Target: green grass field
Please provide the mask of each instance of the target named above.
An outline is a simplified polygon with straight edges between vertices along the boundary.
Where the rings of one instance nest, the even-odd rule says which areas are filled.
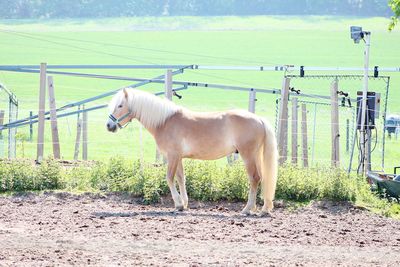
[[[349,25],[359,25],[372,32],[370,66],[394,67],[399,65],[400,53],[400,31],[387,32],[388,19],[379,18],[307,17],[261,17],[213,17],[125,18],[97,20],[66,20],[36,21],[6,20],[0,21],[0,64],[38,64],[43,61],[52,64],[188,64],[211,65],[280,65],[287,64],[313,66],[341,66],[358,67],[363,66],[363,44],[355,45],[349,37]],[[89,158],[99,160],[118,155],[133,159],[142,156],[149,161],[154,158],[155,145],[149,134],[144,130],[142,142],[137,121],[117,134],[108,133],[104,126],[107,116],[107,109],[89,113]],[[278,72],[218,71],[189,70],[173,79],[190,81],[209,82],[265,88],[280,88],[283,74]],[[191,88],[182,92],[183,100],[174,99],[175,103],[200,111],[240,108],[247,109],[248,93],[213,89]],[[56,101],[59,106],[131,84],[128,82],[55,76]],[[19,100],[19,118],[27,116],[31,110],[37,110],[39,75],[0,72],[0,81],[16,94]],[[318,108],[314,154],[314,163],[329,164],[330,156],[330,107]],[[62,156],[67,160],[73,157],[76,123],[76,117],[59,120]],[[274,122],[277,95],[257,94],[256,112]],[[306,93],[329,95],[329,81],[313,80],[306,82],[294,80],[293,85]],[[388,73],[392,77],[388,113],[400,113],[400,73]],[[386,170],[391,171],[392,167],[399,164],[400,152],[400,141],[391,140],[387,145]],[[160,75],[163,71],[124,70],[119,71],[94,71],[100,73],[149,78]],[[36,144],[32,141],[18,144],[18,157],[35,157]],[[344,81],[338,86],[354,97],[356,91],[362,88],[361,82]],[[51,155],[51,141],[48,123],[46,127],[45,154]],[[162,85],[151,84],[141,88],[152,92],[163,91]],[[346,167],[349,154],[344,151],[345,139],[341,138],[343,162]],[[378,167],[380,145],[379,141],[374,156],[374,164]],[[382,90],[384,85],[378,82],[371,82],[373,90]],[[2,109],[7,109],[6,100],[3,94],[0,103]],[[29,128],[20,128],[21,136],[28,136]],[[311,104],[309,108],[309,123],[312,118],[314,110]],[[107,103],[108,99],[104,99],[90,105]],[[310,123],[308,135],[312,135],[313,128]],[[343,111],[345,117],[350,115]],[[341,132],[345,129],[342,123]],[[382,118],[377,123],[382,124]]]

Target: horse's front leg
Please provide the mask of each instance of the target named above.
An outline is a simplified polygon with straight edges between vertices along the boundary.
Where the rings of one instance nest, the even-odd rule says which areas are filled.
[[[168,155],[167,158],[168,163],[167,176],[166,174],[167,183],[171,192],[172,197],[175,205],[175,208],[180,211],[184,210],[184,206],[181,198],[177,190],[174,182],[174,178],[177,168],[178,164],[181,160],[181,159],[175,156]]]
[[[183,201],[183,205],[186,210],[188,207],[188,198],[186,188],[186,180],[184,175],[184,171],[183,167],[182,160],[179,160],[176,174],[179,187],[179,191]]]

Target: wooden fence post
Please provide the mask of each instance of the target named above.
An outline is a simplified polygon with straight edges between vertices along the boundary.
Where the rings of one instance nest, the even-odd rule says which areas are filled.
[[[36,159],[38,163],[39,162],[43,160],[44,148],[44,139],[45,107],[46,87],[47,79],[46,81],[47,64],[45,63],[41,63],[40,66],[40,81],[39,100],[38,121],[38,126],[37,147],[37,155]]]
[[[292,128],[291,126],[292,132],[292,136],[291,140],[292,144],[292,154],[291,152],[292,158],[292,162],[293,164],[297,164],[298,160],[298,103],[297,98],[293,98],[291,99],[292,105]]]
[[[74,160],[77,160],[79,155],[80,140],[81,134],[81,129],[82,121],[81,121],[79,113],[78,112],[77,119],[77,129],[75,145],[74,154]],[[80,110],[80,106],[78,106],[78,110]]]
[[[4,157],[4,140],[3,135],[1,129],[0,131],[0,157]],[[4,116],[5,112],[4,110],[0,110],[0,126],[2,126],[4,122]]]
[[[331,163],[332,167],[339,167],[340,163],[339,152],[339,141],[340,136],[339,131],[339,115],[338,96],[337,91],[338,93],[338,81],[336,80],[332,82],[331,87],[331,141]]]
[[[350,138],[350,134],[349,136],[350,130],[350,120],[348,119],[346,119],[346,152],[349,152]]]
[[[166,72],[164,82],[165,94],[164,94],[166,99],[172,101],[173,92],[172,87],[173,86],[172,81],[172,70],[168,69]],[[157,147],[156,150],[156,162],[159,162],[161,159],[161,155]],[[167,158],[163,157],[163,162],[166,163],[166,159]]]
[[[256,90],[252,88],[249,92],[249,100],[248,111],[252,113],[255,113],[256,94]]]
[[[302,132],[302,145],[303,163],[303,167],[308,167],[308,152],[307,133],[307,113],[306,104],[303,103],[302,106],[302,120],[301,124]]]
[[[173,70],[169,69],[166,71],[165,78],[165,84],[164,82],[165,88],[165,96],[168,100],[172,101],[173,92],[172,89],[173,84],[172,83],[172,71]]]
[[[88,158],[88,115],[86,111],[84,113],[83,111],[82,132],[82,158],[83,160],[87,160]],[[83,104],[83,109],[84,111],[85,107]]]
[[[33,138],[33,125],[32,121],[33,111],[31,111],[29,112],[30,122],[29,126],[30,136],[30,142],[32,142]]]
[[[60,159],[60,148],[59,137],[57,120],[56,107],[55,98],[53,77],[52,76],[48,76],[48,94],[50,113],[50,120],[52,136],[53,152],[54,158],[56,159]]]
[[[287,159],[287,143],[288,115],[288,98],[289,92],[290,78],[285,77],[283,80],[281,92],[281,96],[279,109],[278,124],[277,134],[278,142],[278,146],[280,158],[279,159],[279,164],[283,164]]]
[[[16,127],[12,127],[8,129],[8,157],[9,159],[16,158],[16,137],[17,129]],[[18,108],[18,107],[10,98],[9,103],[9,123],[10,123],[17,120]]]

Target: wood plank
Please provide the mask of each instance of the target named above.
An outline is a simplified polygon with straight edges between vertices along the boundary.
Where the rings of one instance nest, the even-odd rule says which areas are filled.
[[[255,113],[256,97],[256,91],[255,89],[251,89],[249,92],[249,98],[248,111],[252,113]]]
[[[165,98],[171,101],[172,101],[173,92],[172,71],[173,70],[168,69],[165,74],[164,87]],[[165,163],[167,162],[166,158],[161,156],[161,154],[158,149],[157,147],[156,149],[156,162],[160,162],[162,157],[163,159],[163,163]]]
[[[346,119],[346,152],[349,152],[350,144],[350,120],[348,119]]]
[[[8,158],[11,159],[16,158],[16,137],[17,129],[16,127],[12,127],[8,129]],[[10,99],[9,104],[9,123],[11,123],[17,120],[17,111],[18,108]]]
[[[39,97],[38,118],[38,126],[37,147],[37,156],[36,158],[37,162],[41,162],[43,160],[44,148],[44,139],[45,117],[45,105],[46,91],[46,87],[47,79],[46,81],[47,64],[45,63],[41,63],[40,66],[40,80]]]
[[[54,83],[53,78],[52,76],[48,76],[48,96],[50,111],[50,119],[51,127],[52,139],[53,151],[53,155],[55,159],[60,159],[60,147],[59,138],[58,127],[56,110],[56,106],[54,88]]]
[[[78,160],[80,144],[81,135],[82,123],[82,118],[81,120],[80,116],[78,112],[77,119],[76,137],[74,153],[74,160]],[[80,106],[78,106],[78,110],[80,110]]]
[[[307,126],[307,111],[306,104],[303,103],[301,107],[302,107],[302,120],[301,124],[302,136],[302,147],[303,167],[307,167],[309,166],[308,161],[308,145]]]
[[[75,146],[74,155],[74,160],[78,160],[79,152],[80,141],[82,125],[82,119],[78,119],[77,126],[77,130]]]
[[[278,148],[280,157],[279,160],[279,164],[285,163],[287,159],[287,142],[288,136],[287,132],[288,128],[288,99],[290,82],[290,78],[284,77],[282,85],[280,103],[279,107],[278,126],[277,132],[278,144]]]
[[[0,132],[0,157],[4,157],[4,139],[1,129]],[[0,110],[0,125],[1,127],[4,123],[4,116],[5,112],[4,110]]]
[[[29,112],[30,122],[29,126],[30,136],[30,142],[32,142],[33,138],[33,125],[32,121],[33,111],[31,111]]]
[[[291,127],[292,133],[291,137],[292,151],[291,156],[292,154],[292,162],[293,164],[297,164],[298,160],[298,103],[297,98],[293,98],[291,99],[292,105],[292,123]]]
[[[82,158],[83,160],[87,160],[88,158],[88,116],[87,112],[83,112],[82,119]],[[85,107],[83,104],[83,109],[85,109]]]
[[[339,148],[340,135],[339,132],[339,112],[338,93],[337,95],[338,89],[338,81],[336,80],[332,82],[331,87],[331,166],[334,167],[340,167]]]
[[[164,88],[165,86],[165,96],[168,100],[172,101],[173,92],[172,89],[173,84],[172,81],[172,70],[168,69],[166,72],[165,77]]]

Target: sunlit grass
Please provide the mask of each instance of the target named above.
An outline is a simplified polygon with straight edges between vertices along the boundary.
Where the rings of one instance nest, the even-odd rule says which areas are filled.
[[[43,61],[52,64],[192,64],[215,65],[276,65],[287,64],[317,66],[363,66],[363,46],[353,44],[349,37],[349,25],[360,25],[372,31],[371,66],[377,65],[386,67],[397,66],[400,58],[400,35],[398,31],[387,33],[387,18],[354,18],[313,16],[309,17],[205,17],[123,18],[96,20],[16,20],[0,21],[0,29],[24,32],[22,35],[8,32],[0,32],[1,64],[38,64]],[[104,126],[108,110],[101,110],[89,114],[89,159],[104,160],[112,156],[120,155],[130,159],[137,159],[143,154],[145,160],[152,161],[155,156],[155,143],[144,129],[141,143],[139,136],[139,126],[137,122],[116,134],[107,133]],[[218,71],[187,71],[173,79],[188,81],[202,81],[260,88],[280,88],[283,73],[277,72]],[[187,91],[182,91],[183,99],[173,99],[176,103],[198,111],[221,110],[233,108],[247,108],[248,93],[201,88],[191,88]],[[86,98],[133,83],[129,82],[55,76],[56,101],[58,106]],[[0,80],[16,94],[19,100],[19,117],[26,117],[31,110],[37,110],[39,76],[35,74],[21,74],[0,72]],[[315,152],[316,158],[328,166],[330,158],[330,142],[329,125],[322,124],[330,121],[329,108],[324,111],[318,110],[317,144]],[[76,117],[59,121],[62,157],[71,159],[74,152]],[[274,122],[277,96],[258,93],[257,98],[256,112]],[[307,82],[293,82],[302,92],[329,95],[329,82],[314,80]],[[391,88],[388,113],[400,112],[400,95],[396,89],[400,83],[400,75],[391,73]],[[400,141],[391,140],[386,148],[386,166],[389,171],[398,164],[400,156]],[[164,72],[155,70],[147,71],[142,70],[100,71],[91,72],[137,77],[156,77]],[[35,158],[35,134],[32,142],[19,143],[17,156]],[[361,86],[360,82],[344,83],[339,84],[354,97]],[[52,154],[49,125],[46,125],[45,154]],[[142,88],[153,92],[163,91],[162,85],[150,85]],[[343,164],[347,164],[348,155],[342,146]],[[7,102],[0,102],[1,109],[7,109]],[[22,128],[20,132],[29,135],[29,128]],[[99,104],[107,103],[108,99],[95,101]],[[309,106],[309,121],[312,117],[312,106]],[[311,124],[308,132],[311,139]]]

